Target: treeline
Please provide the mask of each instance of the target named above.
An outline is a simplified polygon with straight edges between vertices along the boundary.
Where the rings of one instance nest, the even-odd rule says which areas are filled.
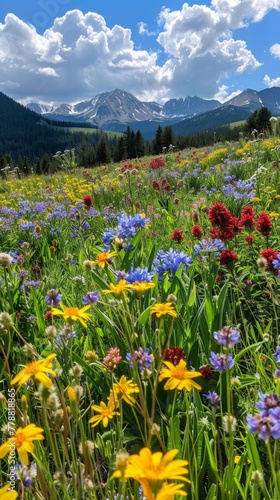
[[[46,173],[53,173],[61,169],[62,162],[58,161],[60,155],[56,155],[57,151],[62,153],[66,150],[75,150],[75,157],[77,165],[85,168],[89,168],[103,164],[141,157],[148,155],[155,155],[164,154],[173,149],[180,150],[189,147],[199,148],[210,144],[239,139],[240,127],[235,128],[225,127],[220,129],[202,132],[192,135],[175,137],[171,126],[163,127],[159,126],[153,140],[149,142],[144,140],[140,131],[134,132],[128,126],[125,133],[119,137],[99,131],[93,134],[80,132],[68,133],[63,141],[54,143],[49,139],[42,145],[46,152],[48,143],[52,153],[45,152],[40,156],[34,157],[33,145],[36,144],[36,136],[32,137],[22,150],[22,147],[11,149],[13,153],[9,152],[0,154],[0,170],[5,177],[7,164],[13,170],[16,166],[18,171],[27,174],[33,172],[37,174]],[[0,144],[0,151],[3,150]],[[32,148],[32,154],[29,153]]]
[[[129,126],[123,135],[96,130],[86,132],[74,130],[69,131],[69,128],[79,128],[85,125],[68,122],[56,122],[52,120],[46,119],[22,106],[0,92],[0,171],[3,177],[6,173],[7,166],[24,174],[35,173],[51,173],[60,169],[62,165],[58,160],[58,150],[62,153],[66,150],[75,150],[75,161],[78,166],[89,168],[114,161],[118,162],[128,159],[138,158],[148,155],[155,155],[164,154],[172,149],[180,150],[189,147],[197,148],[221,142],[238,140],[241,134],[250,136],[253,131],[271,133],[272,130],[280,136],[279,121],[272,123],[270,111],[266,108],[262,108],[247,119],[245,125],[232,127],[228,125],[191,134],[174,134],[174,130],[171,125],[164,127],[158,126],[154,138],[150,141],[145,141],[139,129],[135,133]]]

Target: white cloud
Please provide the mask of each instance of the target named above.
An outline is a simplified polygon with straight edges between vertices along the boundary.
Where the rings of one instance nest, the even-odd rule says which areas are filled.
[[[265,85],[269,88],[276,87],[280,87],[280,76],[275,78],[276,79],[272,79],[267,75],[265,75],[264,80]]]
[[[270,53],[276,57],[276,58],[280,58],[280,44],[274,44],[274,45],[270,47]]]
[[[139,28],[139,31],[138,31],[140,35],[153,36],[157,35],[155,31],[149,31],[147,28],[147,24],[143,22],[139,22],[138,24]]]
[[[259,21],[272,9],[280,10],[280,0],[212,0],[211,6],[183,4],[181,10],[173,11],[164,7],[159,16],[158,51],[137,50],[132,39],[132,30],[116,25],[111,30],[102,15],[92,12],[84,14],[78,9],[66,12],[64,16],[55,19],[53,25],[42,34],[37,33],[34,27],[24,22],[11,13],[7,15],[3,24],[0,24],[0,58],[1,90],[16,99],[32,99],[44,102],[75,102],[93,97],[99,93],[119,88],[130,92],[140,99],[161,102],[171,98],[195,95],[206,98],[212,98],[220,93],[226,98],[227,88],[224,84],[228,76],[255,71],[261,64],[247,46],[245,41],[234,37],[235,30]],[[139,32],[143,35],[151,35],[145,23],[139,23]],[[269,51],[276,57],[280,57],[279,44],[274,44]],[[160,64],[157,57],[160,50],[165,52],[165,62]]]

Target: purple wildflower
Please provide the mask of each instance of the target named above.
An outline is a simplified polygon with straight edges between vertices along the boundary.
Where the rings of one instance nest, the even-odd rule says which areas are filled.
[[[129,362],[130,369],[131,368],[133,368],[134,363],[136,363],[140,372],[141,372],[145,369],[150,370],[152,366],[153,360],[153,356],[148,348],[144,349],[141,347],[137,350],[136,350],[132,353],[127,353],[126,358]]]
[[[53,306],[57,306],[62,299],[62,295],[58,293],[60,292],[59,291],[54,289],[52,289],[48,291],[46,296],[45,297],[45,301],[47,305],[53,307]]]
[[[236,330],[235,330],[231,327],[223,327],[222,330],[216,331],[214,333],[214,337],[217,342],[217,343],[222,345],[226,348],[230,348],[232,347],[239,341],[240,337],[240,333]]]
[[[82,299],[83,303],[86,305],[92,304],[96,303],[99,299],[99,296],[97,291],[93,291],[95,292],[87,292],[85,296]]]
[[[209,361],[213,368],[219,371],[220,373],[226,370],[227,368],[230,369],[234,366],[235,363],[233,359],[231,354],[225,355],[227,354],[216,354],[213,352],[211,352]]]
[[[276,351],[273,355],[275,359],[276,363],[280,363],[280,346],[278,346],[276,347]]]
[[[220,396],[215,392],[210,392],[209,390],[208,394],[203,395],[207,398],[210,403],[212,407],[216,408],[221,400]]]

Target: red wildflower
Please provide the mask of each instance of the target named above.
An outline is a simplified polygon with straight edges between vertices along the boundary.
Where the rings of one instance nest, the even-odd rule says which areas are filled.
[[[153,189],[158,190],[160,190],[160,184],[157,180],[153,180],[152,183],[152,185]]]
[[[255,215],[252,207],[251,206],[247,206],[243,208],[242,213],[241,211],[240,224],[241,226],[246,228],[247,229],[253,229],[255,225]]]
[[[232,215],[230,211],[225,207],[225,205],[217,201],[216,201],[213,206],[209,209],[208,213],[208,217],[213,227],[225,228],[226,227],[231,223]]]
[[[172,186],[168,183],[164,185],[163,189],[167,191],[170,191],[171,187]]]
[[[237,254],[233,251],[228,249],[221,251],[220,260],[220,264],[223,265],[229,265],[231,264],[238,259],[238,258]]]
[[[186,356],[181,347],[171,347],[168,349],[164,349],[163,352],[164,359],[173,363],[173,365],[177,365],[181,359],[185,360],[186,358]]]
[[[275,270],[272,262],[273,260],[277,260],[277,256],[279,253],[279,251],[278,250],[274,250],[270,247],[260,252],[260,255],[267,260],[267,269],[274,272]],[[277,272],[276,274],[278,274]]]
[[[191,232],[193,237],[199,238],[203,235],[203,231],[200,225],[194,225],[192,228]]]
[[[219,228],[211,228],[209,232],[210,232],[211,237],[214,239],[219,239],[223,241],[227,241],[233,239],[235,235],[234,228],[234,226],[230,224],[221,229]]]
[[[182,242],[184,238],[183,233],[183,231],[178,229],[174,229],[170,237],[170,239],[177,242],[177,243],[181,243]]]
[[[199,372],[200,372],[203,379],[208,381],[209,380],[215,376],[214,372],[210,366],[206,365],[199,368]]]
[[[228,225],[232,226],[232,227],[234,234],[236,234],[240,231],[242,230],[242,226],[240,226],[240,222],[238,218],[236,217],[232,217],[230,220],[230,224]]]
[[[165,165],[166,163],[164,159],[162,158],[155,158],[151,160],[149,164],[151,169],[156,169],[160,167]]]
[[[88,195],[84,197],[83,200],[84,205],[88,208],[90,208],[92,206],[93,202],[92,196],[90,195]]]
[[[261,212],[258,217],[257,224],[257,230],[264,236],[268,236],[270,233],[272,229],[272,220],[268,214],[264,212]]]
[[[254,242],[254,237],[251,235],[247,235],[245,238],[246,244],[248,245],[252,245]]]
[[[51,311],[47,311],[46,315],[45,313],[45,318],[46,320],[50,320],[52,316],[52,312]]]
[[[215,282],[218,283],[222,282],[224,278],[224,273],[223,273],[219,271],[217,274]]]

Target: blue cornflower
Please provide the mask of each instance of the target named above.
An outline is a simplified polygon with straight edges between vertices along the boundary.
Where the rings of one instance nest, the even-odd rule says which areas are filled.
[[[21,481],[23,484],[25,488],[27,488],[33,485],[33,482],[37,475],[37,465],[34,461],[28,466],[26,466],[21,464],[17,464],[14,466],[15,474],[16,479]]]
[[[18,211],[19,215],[24,215],[29,212],[31,211],[30,204],[29,200],[25,200],[23,201],[19,201],[18,206],[19,207]]]
[[[36,322],[36,317],[35,317],[31,315],[27,318],[27,321],[33,324],[37,323]]]
[[[55,205],[55,206],[52,212],[51,213],[51,217],[60,218],[65,218],[67,217],[67,213],[64,205]]]
[[[164,273],[169,272],[173,275],[176,273],[180,265],[182,264],[184,269],[192,263],[192,258],[183,252],[176,249],[171,248],[165,252],[163,250],[159,250],[154,260],[153,267],[153,271],[157,272],[159,276],[159,280],[163,280]]]
[[[261,415],[261,414],[253,416],[247,415],[246,419],[249,432],[253,433],[257,433],[258,437],[262,439],[267,442],[270,436],[276,439],[280,438],[280,422],[279,409],[270,411],[272,412],[268,415]],[[274,417],[273,412],[275,415]]]
[[[277,258],[272,261],[273,266],[275,270],[279,269],[280,267],[280,252],[277,256]]]
[[[260,392],[259,393],[260,400],[254,405],[260,410],[261,415],[266,415],[270,414],[272,409],[279,408],[280,410],[280,398],[274,393],[270,395],[271,394],[264,394]]]
[[[199,244],[194,245],[195,256],[200,254],[201,253],[213,253],[214,255],[218,255],[221,251],[225,250],[225,248],[224,244],[221,240],[217,239],[214,239],[209,238],[201,240]]]
[[[217,354],[211,351],[209,360],[212,367],[220,372],[220,373],[226,370],[227,368],[230,369],[234,366],[235,363],[231,354]]]
[[[130,369],[131,367],[132,369],[135,362],[138,366],[138,370],[142,372],[145,368],[146,369],[150,370],[152,366],[153,360],[153,356],[150,352],[149,348],[144,349],[141,347],[137,350],[136,350],[131,354],[132,353],[127,353],[126,358],[129,362]]]
[[[37,288],[41,286],[42,285],[42,281],[36,281],[32,280],[30,281],[25,281],[24,286],[27,288]]]
[[[116,233],[114,229],[112,228],[105,228],[103,235],[102,241],[103,241],[105,245],[110,245],[111,243],[114,239],[116,237]]]
[[[208,400],[210,403],[212,407],[216,408],[221,400],[220,396],[215,392],[210,392],[209,390],[208,394],[204,394],[204,395]]]
[[[99,296],[97,291],[93,291],[95,292],[87,292],[85,296],[82,299],[82,300],[85,305],[92,304],[96,303],[99,299]]]
[[[276,351],[273,355],[273,356],[278,364],[279,362],[280,364],[280,346],[278,346],[276,347]]]
[[[90,225],[88,221],[84,221],[82,225],[82,228],[85,230],[89,230],[90,229]]]
[[[41,214],[45,213],[49,205],[49,203],[47,202],[36,202],[33,207],[32,210],[33,214]]]
[[[19,226],[22,230],[26,230],[31,229],[35,227],[35,224],[34,223],[29,221],[30,222],[24,222],[19,224]]]
[[[137,267],[139,268],[131,268],[129,272],[126,276],[125,278],[128,283],[143,282],[143,281],[147,282],[151,282],[154,273],[148,271],[148,268],[143,268]]]
[[[24,279],[28,278],[28,272],[27,270],[23,270],[17,274],[18,279]]]
[[[54,289],[52,289],[48,291],[46,296],[45,297],[45,301],[47,305],[53,307],[53,306],[57,306],[62,299],[62,295],[58,293],[60,292],[59,291]]]
[[[236,330],[235,330],[231,327],[223,327],[222,330],[218,331],[213,334],[216,341],[227,348],[231,348],[232,347],[239,341],[240,337],[240,333]]]

